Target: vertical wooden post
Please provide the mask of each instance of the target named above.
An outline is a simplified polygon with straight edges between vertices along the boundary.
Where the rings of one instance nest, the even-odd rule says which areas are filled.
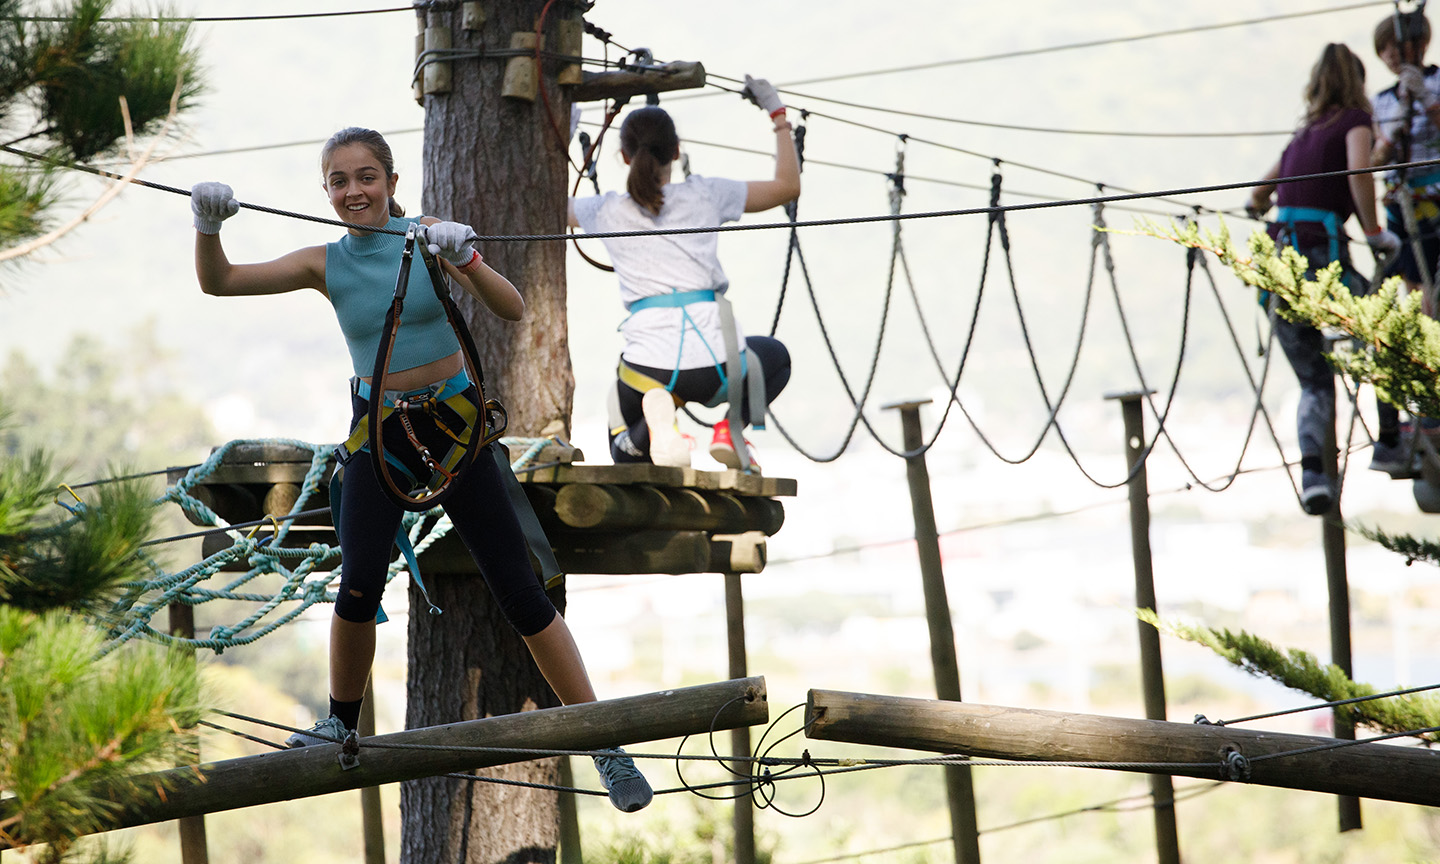
[[[888,404],[885,409],[898,409],[901,413],[904,449],[914,455],[906,457],[907,477],[911,496],[917,548],[921,572],[937,697],[943,700],[962,701],[955,640],[941,561],[928,472],[923,452],[923,436],[920,424],[919,407],[931,401],[924,399]],[[980,855],[973,783],[969,765],[950,765],[945,768],[955,859],[958,864],[980,864]]]
[[[1325,561],[1329,603],[1331,662],[1353,679],[1350,624],[1350,612],[1345,535],[1340,504],[1340,490],[1335,429],[1335,416],[1333,410],[1325,425],[1324,469],[1336,494],[1331,509],[1322,515],[1322,544]],[[1337,800],[1339,831],[1344,832],[1363,828],[1360,800],[1353,796],[1339,796]],[[1333,733],[1336,738],[1350,740],[1355,738],[1354,725],[1343,715],[1343,709],[1337,708],[1333,710]]]
[[[367,786],[360,790],[362,817],[362,830],[364,845],[364,864],[385,864],[384,840],[380,790],[379,786]],[[373,737],[376,733],[373,678],[367,681],[357,731],[361,738]]]
[[[559,796],[559,852],[561,864],[583,864],[583,856],[577,808],[577,795],[572,792],[562,792]],[[558,785],[568,788],[574,788],[574,775],[571,757],[566,756],[559,759],[559,778]]]
[[[208,864],[208,847],[205,821],[204,816],[192,816],[179,819],[178,824],[182,864]],[[195,634],[193,606],[173,601],[167,607],[169,633],[173,636],[184,638],[193,638]],[[193,662],[193,652],[191,652],[191,662]]]
[[[1135,391],[1105,396],[1120,401],[1124,425],[1126,464],[1131,474],[1128,484],[1136,606],[1153,612],[1157,608],[1150,543],[1150,515],[1148,507],[1148,475],[1143,461],[1145,441],[1144,434],[1143,399],[1150,393]],[[1154,626],[1138,620],[1143,699],[1147,719],[1165,721],[1167,712],[1159,631]],[[1162,864],[1179,864],[1180,856],[1172,777],[1155,773],[1150,779],[1158,861]]]
[[[728,673],[731,679],[748,678],[741,574],[727,571],[724,575],[727,625]],[[735,797],[733,819],[735,864],[755,864],[754,810],[748,787]],[[751,753],[751,743],[748,727],[738,727],[731,730],[731,744],[732,756],[747,760]],[[733,769],[748,776],[753,767],[749,761],[736,762]]]

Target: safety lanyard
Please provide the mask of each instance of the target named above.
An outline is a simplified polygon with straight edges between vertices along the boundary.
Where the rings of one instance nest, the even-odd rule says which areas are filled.
[[[382,328],[372,379],[368,415],[370,455],[383,489],[395,504],[408,511],[421,512],[440,505],[453,489],[455,482],[472,463],[477,452],[502,436],[508,425],[508,415],[500,401],[485,398],[483,373],[473,339],[446,287],[446,280],[437,260],[421,245],[421,256],[436,294],[460,343],[465,366],[479,393],[482,412],[473,425],[459,462],[449,467],[441,466],[415,436],[405,412],[409,406],[403,403],[397,405],[407,436],[416,447],[424,464],[442,479],[426,488],[430,491],[406,491],[394,480],[384,449],[383,423],[388,415],[383,395],[396,334],[400,325],[419,225],[412,222],[406,233],[395,291]]]

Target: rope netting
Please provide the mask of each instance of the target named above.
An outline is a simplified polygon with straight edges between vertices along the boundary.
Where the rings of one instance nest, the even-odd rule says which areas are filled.
[[[329,512],[306,508],[330,473],[335,445],[319,445],[292,439],[238,439],[216,448],[205,461],[187,470],[155,503],[175,503],[194,524],[220,529],[214,533],[230,537],[230,545],[181,570],[168,572],[144,549],[140,554],[153,575],[146,580],[124,584],[122,599],[100,615],[96,623],[106,631],[105,653],[132,639],[145,639],[169,645],[222,652],[228,648],[252,643],[301,616],[314,605],[335,602],[335,587],[341,572],[339,546],[315,541],[301,547],[284,547],[298,516]],[[274,531],[258,538],[258,525],[248,530],[231,525],[195,494],[236,449],[275,444],[310,454],[310,464],[289,512],[266,520]],[[156,615],[174,604],[196,606],[219,600],[251,604],[250,612],[233,623],[212,625],[203,637],[175,636],[153,622]],[[405,513],[400,524],[418,555],[450,532],[452,523],[437,507],[427,512]],[[511,469],[524,469],[554,438],[501,438],[505,446],[525,448]],[[408,567],[399,555],[388,567],[387,584]],[[224,571],[235,575],[221,585],[216,578]],[[239,572],[232,568],[240,561],[245,569]]]

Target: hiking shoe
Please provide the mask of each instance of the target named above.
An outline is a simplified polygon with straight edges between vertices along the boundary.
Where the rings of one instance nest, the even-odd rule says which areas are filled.
[[[1372,448],[1372,459],[1368,469],[1387,473],[1394,479],[1412,479],[1420,476],[1421,454],[1411,447],[1411,438],[1403,435],[1396,444],[1388,445],[1376,440]]]
[[[288,748],[296,748],[321,744],[342,743],[350,732],[339,718],[332,715],[319,721],[307,732],[297,732],[288,737],[285,742]]]
[[[1301,504],[1303,511],[1310,515],[1321,515],[1330,510],[1334,502],[1334,494],[1333,487],[1323,471],[1312,469],[1302,469]]]
[[[740,461],[733,443],[728,419],[722,419],[714,424],[712,441],[709,448],[709,453],[714,459],[732,470],[740,470]],[[760,466],[755,457],[753,445],[746,438],[745,443],[750,466],[746,470],[751,473],[760,473]]]
[[[604,750],[592,758],[612,804],[622,812],[635,812],[647,806],[653,798],[652,788],[635,766],[633,760],[619,747]]]
[[[642,398],[642,410],[649,432],[651,462],[657,466],[690,467],[690,451],[694,441],[679,431],[676,421],[675,402],[670,392],[662,388],[655,388],[645,392]]]

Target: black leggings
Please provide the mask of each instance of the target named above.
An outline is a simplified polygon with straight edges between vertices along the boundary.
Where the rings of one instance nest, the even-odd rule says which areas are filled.
[[[558,613],[532,568],[527,542],[507,493],[494,450],[502,445],[493,443],[476,454],[471,466],[461,475],[443,506],[480,570],[505,617],[523,637],[534,635],[547,627]],[[375,620],[403,510],[385,495],[368,449],[353,455],[345,466],[338,531],[342,553],[342,570],[335,611],[340,618],[357,623]],[[433,452],[444,453],[450,441],[430,423],[416,422],[415,433]],[[394,445],[393,454],[408,460],[415,450],[402,436]],[[354,423],[368,411],[368,401],[353,395]],[[398,416],[392,414],[385,426],[386,449],[391,449],[392,427],[398,427]],[[391,476],[404,477],[391,466]]]
[[[612,460],[618,462],[644,462],[649,460],[649,430],[644,420],[642,406],[643,392],[617,380],[618,401],[623,427],[610,430]],[[633,369],[667,385],[674,377],[673,395],[683,402],[708,403],[722,387],[721,371],[714,365],[678,371],[628,363]],[[763,368],[767,406],[787,386],[791,373],[791,360],[787,349],[779,340],[765,336],[748,336],[745,347],[758,356]],[[748,387],[742,387],[741,421],[748,425],[752,417]],[[628,437],[628,448],[621,436]]]

